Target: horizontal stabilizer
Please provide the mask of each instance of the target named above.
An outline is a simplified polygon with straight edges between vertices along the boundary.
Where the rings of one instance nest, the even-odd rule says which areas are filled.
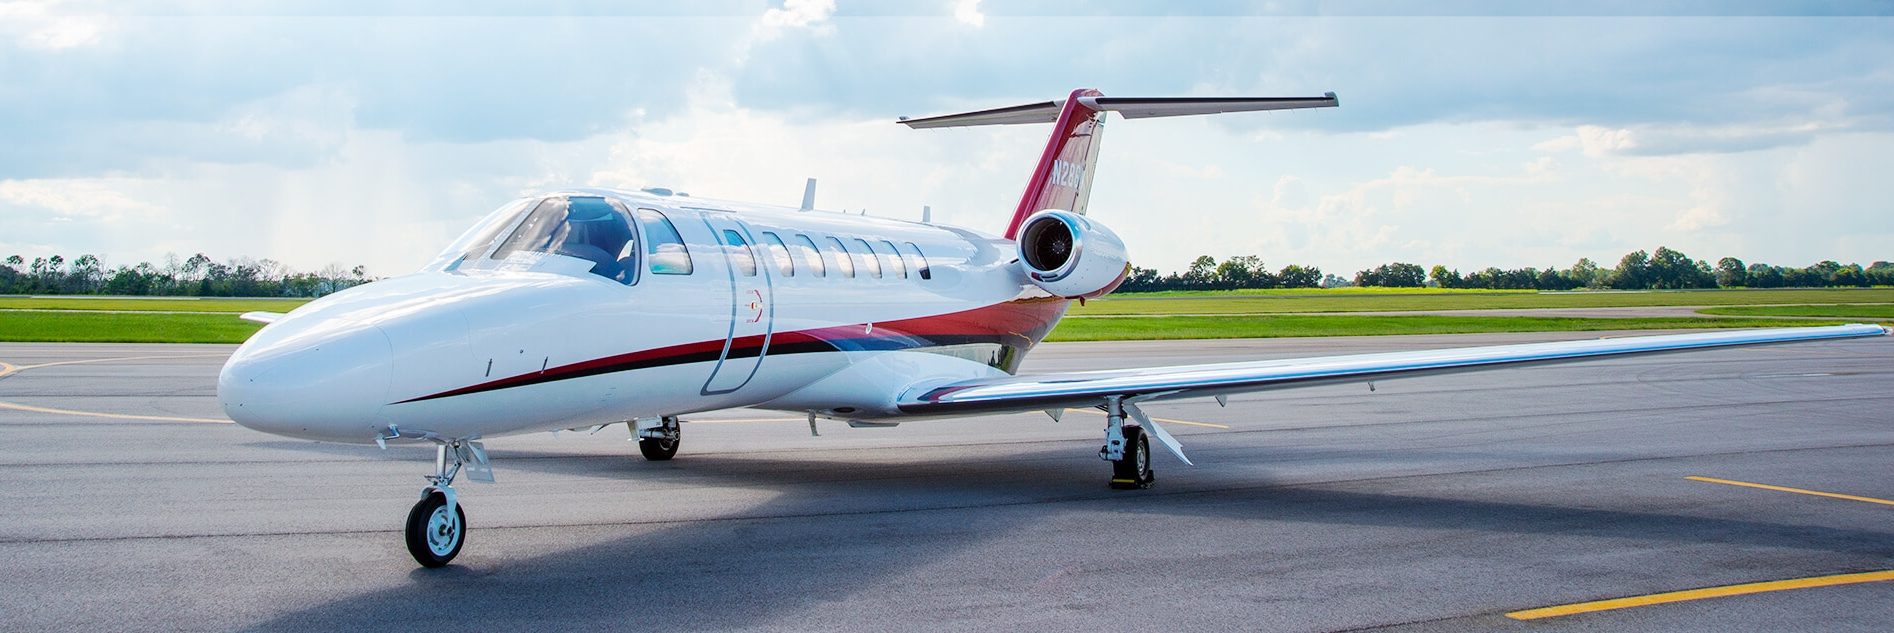
[[[1093,111],[1116,112],[1127,118],[1140,118],[1199,115],[1236,112],[1331,107],[1340,105],[1335,93],[1329,92],[1320,97],[1122,97],[1084,96],[1078,98],[1080,104]],[[911,119],[903,117],[898,122],[915,129],[968,126],[1043,123],[1055,123],[1064,104],[1064,99],[1000,108]]]
[[[249,321],[266,324],[272,323],[284,315],[280,313],[261,311],[252,311],[240,314],[239,319]]]

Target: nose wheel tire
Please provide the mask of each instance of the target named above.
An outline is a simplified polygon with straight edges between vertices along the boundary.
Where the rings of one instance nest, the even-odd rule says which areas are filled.
[[[424,567],[435,568],[443,566],[455,558],[463,546],[467,525],[463,510],[456,504],[450,508],[444,495],[437,491],[427,495],[414,506],[408,517],[405,528],[405,539],[407,547],[414,559]]]
[[[1124,458],[1113,462],[1113,476],[1109,486],[1114,489],[1142,489],[1151,487],[1155,480],[1154,472],[1150,466],[1150,448],[1148,438],[1141,427],[1133,426],[1125,426],[1122,430],[1126,441]]]

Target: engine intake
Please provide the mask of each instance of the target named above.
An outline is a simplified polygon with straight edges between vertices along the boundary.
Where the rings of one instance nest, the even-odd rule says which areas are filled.
[[[1068,298],[1091,298],[1109,293],[1121,283],[1129,271],[1126,249],[1117,234],[1098,222],[1068,211],[1047,209],[1030,216],[1022,225],[1017,243],[1020,265],[1034,284],[1057,296]]]

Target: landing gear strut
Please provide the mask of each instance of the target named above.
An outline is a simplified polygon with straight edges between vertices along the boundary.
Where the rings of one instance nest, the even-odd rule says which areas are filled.
[[[635,422],[635,429],[641,454],[649,461],[665,461],[675,456],[681,440],[680,420],[675,416],[664,416],[654,424],[642,420]]]
[[[1151,487],[1155,480],[1154,472],[1150,466],[1150,446],[1144,428],[1136,423],[1126,425],[1126,406],[1121,396],[1107,396],[1105,404],[1100,407],[1107,413],[1106,442],[1099,452],[1101,458],[1112,463],[1113,471],[1110,487],[1114,489],[1142,489]]]
[[[467,468],[469,478],[475,481],[492,483],[492,471],[483,447],[478,442],[467,440],[437,440],[436,474],[425,476],[430,484],[422,491],[420,501],[413,506],[405,524],[404,535],[407,548],[416,561],[425,567],[436,568],[448,564],[462,549],[467,529],[466,515],[458,504],[457,493],[452,484],[463,468]]]

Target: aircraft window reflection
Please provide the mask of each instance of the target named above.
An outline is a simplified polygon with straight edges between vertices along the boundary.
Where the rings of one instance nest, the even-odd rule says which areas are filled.
[[[742,236],[734,230],[723,230],[724,238],[732,265],[741,276],[752,277],[758,274],[757,263],[753,253]]]
[[[762,232],[761,237],[767,248],[781,275],[787,277],[795,275],[795,269],[794,262],[787,247],[781,238],[773,232]]]
[[[494,252],[491,259],[505,259],[517,252],[549,253],[592,262],[591,273],[628,284],[635,281],[635,275],[626,270],[634,264],[636,252],[635,239],[625,209],[617,203],[600,197],[571,196],[547,199],[541,202],[520,225]]]
[[[806,267],[811,270],[814,276],[826,276],[826,268],[823,259],[816,246],[809,236],[802,234],[795,235],[796,240],[791,247],[800,252]]]
[[[882,277],[882,269],[875,252],[870,244],[864,240],[856,237],[853,241],[859,248],[860,254],[864,266],[870,275],[876,278]]]
[[[672,223],[660,212],[649,209],[638,209],[637,214],[638,220],[644,231],[650,269],[653,274],[678,275],[687,275],[693,273],[693,265],[687,249],[682,239]]]
[[[832,251],[835,256],[836,267],[842,277],[853,278],[855,274],[855,268],[848,250],[840,239],[833,237],[825,238],[833,247]]]
[[[924,255],[916,244],[912,242],[905,243],[910,252],[904,254],[911,258],[910,267],[914,268],[918,271],[918,275],[921,279],[926,280],[931,279],[931,270],[926,260]]]
[[[900,253],[892,242],[882,239],[879,243],[886,249],[878,253],[885,261],[884,267],[892,270],[894,275],[902,279],[909,278],[906,268],[903,264]]]

